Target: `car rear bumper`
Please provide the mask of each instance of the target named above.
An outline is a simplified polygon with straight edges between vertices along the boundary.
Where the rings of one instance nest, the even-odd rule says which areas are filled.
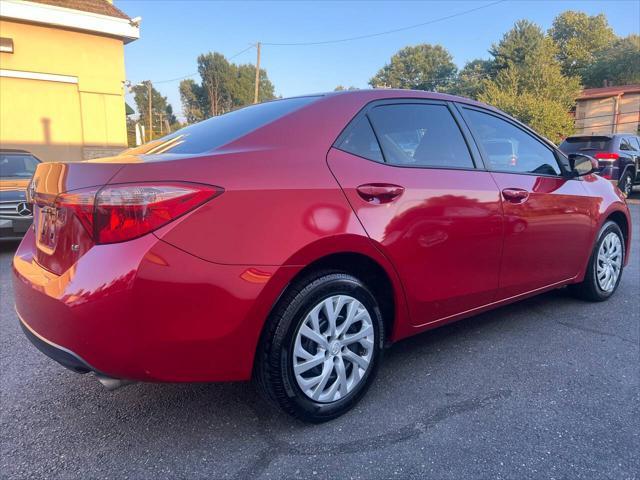
[[[91,371],[95,371],[95,369],[73,352],[52,342],[41,336],[30,327],[18,314],[20,325],[25,335],[35,347],[47,356],[56,361],[63,366],[77,373],[87,373]]]
[[[35,262],[33,232],[28,232],[15,255],[13,265],[16,309],[28,337],[43,352],[74,371],[95,371],[109,377],[145,381],[221,381],[250,379],[255,350],[264,320],[277,296],[298,268],[215,264],[190,255],[150,235],[125,243],[93,247],[62,275],[54,275]]]

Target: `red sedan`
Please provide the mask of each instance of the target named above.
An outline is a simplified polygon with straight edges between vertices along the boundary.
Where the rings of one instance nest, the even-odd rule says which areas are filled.
[[[564,285],[587,300],[602,301],[614,294],[628,259],[631,232],[629,211],[619,190],[594,174],[593,158],[577,154],[566,157],[550,142],[500,111],[468,99],[427,92],[372,90],[292,98],[251,106],[196,124],[113,158],[77,163],[41,163],[28,189],[34,208],[34,226],[21,243],[13,262],[16,308],[26,334],[41,351],[80,374],[92,371],[106,384],[116,386],[124,381],[198,382],[247,380],[253,377],[267,398],[298,418],[317,422],[334,418],[353,406],[364,394],[379,367],[383,347],[402,338]]]

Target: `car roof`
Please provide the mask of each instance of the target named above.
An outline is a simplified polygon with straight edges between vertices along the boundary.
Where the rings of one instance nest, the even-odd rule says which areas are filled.
[[[639,136],[632,133],[602,133],[601,134],[597,133],[593,133],[591,134],[576,134],[566,137],[565,141],[566,140],[576,138],[584,138],[599,137],[603,137],[611,139],[622,137],[637,137]]]
[[[1,150],[0,148],[0,153],[5,154],[26,154],[34,156],[32,153],[25,150],[17,149],[8,149],[2,148]]]
[[[0,148],[0,154],[7,155],[28,155],[32,157],[38,161],[38,163],[42,161],[36,156],[32,153],[28,151],[19,149],[12,149]]]
[[[327,96],[341,96],[346,95],[360,97],[367,102],[371,101],[397,98],[398,99],[425,99],[456,102],[479,106],[485,108],[498,112],[500,111],[484,103],[467,98],[449,94],[422,90],[377,88],[375,89],[349,90],[322,93],[318,95]]]

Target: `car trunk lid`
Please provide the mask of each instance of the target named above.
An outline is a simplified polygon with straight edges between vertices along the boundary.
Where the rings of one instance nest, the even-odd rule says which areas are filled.
[[[36,261],[44,268],[59,275],[67,270],[94,245],[92,236],[78,216],[60,201],[62,194],[67,194],[84,189],[104,186],[125,164],[107,161],[101,162],[61,163],[57,162],[45,163],[38,165],[28,189],[29,200],[33,203],[34,218],[33,222],[34,236],[36,244]]]

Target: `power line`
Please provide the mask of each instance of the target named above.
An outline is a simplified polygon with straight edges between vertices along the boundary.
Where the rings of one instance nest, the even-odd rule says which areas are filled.
[[[355,40],[360,40],[399,32],[417,28],[439,22],[454,18],[474,12],[505,2],[507,0],[498,0],[487,4],[460,12],[441,17],[417,24],[407,26],[381,32],[339,39],[311,42],[291,42],[287,43],[269,42],[261,42],[262,45],[277,46],[300,46],[323,45],[337,43],[342,43]],[[199,74],[199,72],[194,72],[189,74],[169,79],[154,81],[151,83],[158,84],[169,83],[189,78]],[[251,44],[246,48],[239,52],[227,58],[227,60],[231,60],[253,48],[258,44]]]
[[[153,84],[157,84],[168,83],[189,78],[199,74],[199,72],[195,72],[190,74],[175,78],[157,81],[152,81]],[[255,47],[255,44],[253,44],[239,52],[227,58],[228,61],[233,59]]]
[[[306,42],[262,42],[263,45],[276,46],[301,46],[322,45],[339,43],[376,37],[408,30],[417,28],[439,22],[454,18],[487,8],[504,2],[505,0],[499,0],[477,7],[424,22],[394,29],[370,34],[366,34],[357,36],[338,39],[320,41]]]

